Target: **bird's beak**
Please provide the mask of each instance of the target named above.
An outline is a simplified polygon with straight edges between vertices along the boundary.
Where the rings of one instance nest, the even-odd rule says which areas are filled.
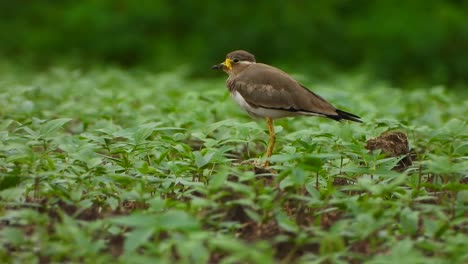
[[[223,69],[223,64],[217,64],[215,65],[214,65],[210,68],[213,70],[218,70]]]
[[[232,70],[232,66],[231,62],[233,62],[229,59],[226,59],[225,62],[212,66],[211,69],[215,70],[224,69]]]

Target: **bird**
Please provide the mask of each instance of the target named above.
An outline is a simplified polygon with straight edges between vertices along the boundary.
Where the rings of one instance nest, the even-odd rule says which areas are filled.
[[[224,61],[211,67],[214,70],[222,70],[228,74],[226,85],[234,101],[253,118],[265,118],[269,133],[269,140],[266,152],[266,158],[263,165],[266,169],[269,165],[276,141],[276,137],[274,129],[274,119],[297,116],[316,116],[323,117],[339,121],[347,120],[362,123],[361,117],[351,113],[338,109],[320,96],[307,88],[285,72],[275,67],[261,63],[257,63],[254,55],[244,50],[236,50],[227,54]]]

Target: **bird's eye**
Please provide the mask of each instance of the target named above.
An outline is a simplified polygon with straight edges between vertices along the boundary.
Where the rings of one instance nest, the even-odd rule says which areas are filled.
[[[239,58],[238,60],[237,58],[232,61],[235,63],[239,62]]]

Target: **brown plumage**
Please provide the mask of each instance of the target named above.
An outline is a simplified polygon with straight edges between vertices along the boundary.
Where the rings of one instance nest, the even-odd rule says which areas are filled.
[[[274,132],[272,126],[272,119],[290,116],[304,115],[325,117],[339,121],[344,120],[349,120],[357,122],[362,122],[359,116],[337,109],[323,98],[308,89],[299,83],[286,73],[279,69],[262,63],[256,63],[255,56],[243,50],[239,50],[227,54],[226,59],[223,63],[213,66],[212,69],[221,69],[228,73],[227,86],[234,100],[245,110],[252,116],[267,118],[270,134],[270,142],[267,154],[267,158],[270,156],[274,145]],[[265,165],[268,166],[268,159]]]

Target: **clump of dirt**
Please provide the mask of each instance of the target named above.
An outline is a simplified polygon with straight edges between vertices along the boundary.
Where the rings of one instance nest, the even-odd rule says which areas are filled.
[[[378,137],[367,141],[366,149],[373,151],[379,149],[385,154],[390,157],[394,157],[405,156],[398,164],[394,169],[400,171],[413,164],[411,159],[407,135],[405,133],[398,131],[389,131],[383,133]]]
[[[349,184],[349,180],[347,178],[341,177],[334,177],[333,181],[333,185],[336,186],[348,185]]]

